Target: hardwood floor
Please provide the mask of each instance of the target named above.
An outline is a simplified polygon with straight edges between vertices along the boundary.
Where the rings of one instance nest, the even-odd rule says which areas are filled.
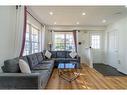
[[[59,77],[58,74],[57,69],[54,69],[53,73],[50,79],[46,88],[47,89],[127,89],[127,76],[123,77],[119,76],[104,76],[100,73],[98,72],[94,69],[90,68],[86,65],[83,65],[82,63],[82,68],[80,72],[81,72],[80,76],[77,79],[70,83]]]

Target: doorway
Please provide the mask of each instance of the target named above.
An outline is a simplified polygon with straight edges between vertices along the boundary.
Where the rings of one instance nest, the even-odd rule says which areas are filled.
[[[92,49],[92,53],[93,61],[94,65],[96,62],[96,64],[100,63],[98,64],[103,63],[104,63],[104,41],[103,32],[101,31],[97,32],[99,31],[93,31],[95,32],[90,32],[90,45]]]
[[[118,61],[119,63],[118,56],[118,31],[117,30],[113,30],[113,31],[108,32],[108,64],[113,67],[117,69],[118,67]]]

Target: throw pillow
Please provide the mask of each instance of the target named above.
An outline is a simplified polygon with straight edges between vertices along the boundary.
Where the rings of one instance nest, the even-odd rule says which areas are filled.
[[[19,59],[19,66],[22,73],[31,73],[30,67],[29,66],[26,61],[25,61],[21,59]]]
[[[69,55],[73,58],[75,58],[77,55],[78,54],[74,51],[72,51]]]
[[[50,59],[52,54],[47,50],[46,49],[45,56],[49,59]]]

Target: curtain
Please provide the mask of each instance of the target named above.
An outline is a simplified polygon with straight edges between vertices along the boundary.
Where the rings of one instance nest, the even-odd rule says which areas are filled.
[[[76,30],[74,30],[73,33],[74,42],[75,46],[75,50],[77,53],[77,37],[76,33],[77,35]]]
[[[40,52],[44,50],[45,46],[44,48],[45,44],[45,30],[46,30],[45,26],[41,26],[41,43],[40,48],[41,46]]]
[[[27,8],[28,7],[24,6],[24,22],[23,29],[22,40],[22,44],[20,54],[20,58],[23,54],[23,53],[25,46],[26,33],[26,29],[27,21]]]
[[[51,37],[51,41],[52,45],[51,49],[54,50],[55,50],[55,39],[54,41],[55,37],[55,33],[52,29],[51,34],[52,32]]]
[[[15,18],[15,24],[14,28],[15,26],[14,35],[14,44],[13,53],[14,57],[20,56],[20,53],[22,45],[22,41],[23,37],[22,36],[24,32],[23,30],[24,28],[24,13],[25,7],[23,6],[17,6],[19,7],[15,8],[16,12],[15,10],[16,13]]]

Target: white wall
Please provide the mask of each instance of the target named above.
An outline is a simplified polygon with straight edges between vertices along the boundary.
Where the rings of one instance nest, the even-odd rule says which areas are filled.
[[[125,18],[124,18],[108,26],[107,30],[106,31],[107,35],[108,33],[109,32],[115,30],[118,32],[118,61],[119,61],[117,65],[119,71],[120,71],[127,74],[127,17]],[[106,51],[108,51],[108,43],[107,41]],[[110,60],[106,57],[107,58],[106,62],[107,62]],[[108,40],[108,35],[107,38]],[[108,62],[107,64],[109,64]]]
[[[0,68],[3,64],[3,61],[6,59],[15,57],[14,56],[14,44],[15,36],[14,38],[15,34],[15,30],[16,10],[14,6],[1,6],[0,9]],[[0,70],[1,72],[1,67]]]

